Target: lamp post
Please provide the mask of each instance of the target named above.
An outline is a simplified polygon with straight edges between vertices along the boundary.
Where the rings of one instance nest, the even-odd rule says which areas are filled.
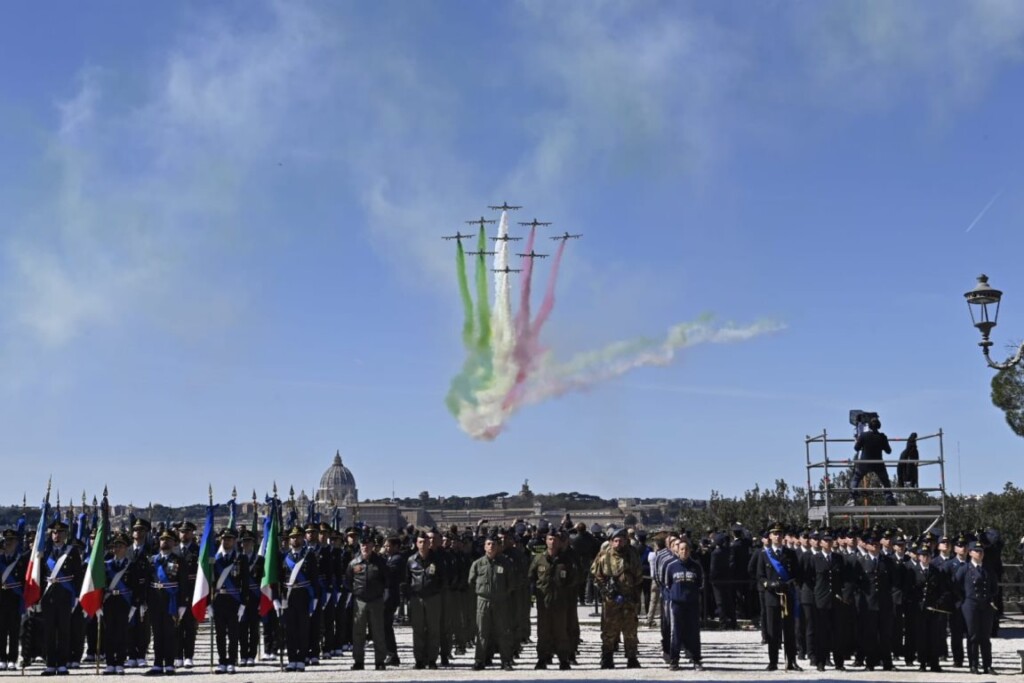
[[[998,316],[1002,292],[991,287],[988,283],[988,277],[983,274],[977,277],[977,285],[964,294],[974,326],[979,330],[982,336],[981,347],[987,363],[992,369],[1003,370],[1013,368],[1024,359],[1024,342],[1015,355],[1003,363],[996,363],[990,357],[990,349],[993,343],[990,339],[991,330],[997,325]],[[993,304],[994,310],[989,309]]]

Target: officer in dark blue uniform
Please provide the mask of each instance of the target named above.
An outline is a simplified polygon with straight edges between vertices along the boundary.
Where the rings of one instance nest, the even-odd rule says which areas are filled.
[[[798,585],[801,580],[799,561],[794,550],[782,546],[782,538],[785,531],[781,525],[774,524],[769,531],[769,544],[758,554],[755,575],[758,589],[763,597],[763,614],[769,659],[768,671],[778,670],[779,647],[784,645],[787,671],[799,671],[803,669],[798,665],[795,638],[795,614],[798,607]]]
[[[67,542],[68,524],[58,520],[50,526],[52,546],[45,558],[42,569],[44,591],[41,599],[46,665],[43,675],[66,675],[71,654],[71,610],[78,597],[84,572],[81,556],[77,548]]]
[[[221,531],[221,547],[215,556],[211,578],[214,582],[213,612],[218,658],[218,666],[214,673],[234,673],[238,658],[239,623],[245,614],[245,606],[242,591],[247,588],[248,576],[248,565],[235,549],[237,534],[233,528]]]
[[[256,536],[253,531],[244,528],[238,533],[242,547],[241,560],[248,568],[248,577],[247,586],[242,589],[245,608],[240,624],[239,647],[239,666],[254,666],[259,647],[260,627],[259,605],[260,599],[260,585],[264,569],[264,558],[259,555],[256,548]]]
[[[126,533],[115,533],[111,539],[112,556],[104,561],[107,585],[103,603],[102,630],[101,644],[105,653],[106,667],[103,673],[107,675],[116,674],[123,674],[129,642],[129,615],[141,606],[143,598],[136,589],[140,578],[136,575],[139,565],[132,563],[127,556],[127,549],[131,542]]]
[[[968,659],[971,673],[996,675],[992,665],[991,633],[995,610],[994,601],[998,587],[997,578],[993,572],[983,567],[985,548],[984,540],[974,540],[968,547],[971,561],[958,569],[953,580],[954,591],[962,601],[961,609],[966,627],[968,640]]]
[[[198,570],[199,546],[194,536],[196,525],[190,521],[184,521],[180,526],[180,543],[178,551],[183,566],[182,581],[179,593],[179,607],[186,607],[178,625],[178,650],[175,665],[181,665],[187,668],[192,668],[196,642],[198,625],[191,609],[191,602]]]
[[[871,671],[880,664],[885,671],[894,670],[891,648],[894,620],[892,590],[894,570],[891,559],[887,556],[880,554],[878,539],[867,534],[863,539],[865,554],[858,559],[856,567],[859,572],[858,580],[860,591],[858,604],[859,622],[862,626],[863,653],[867,670]]]
[[[20,551],[18,533],[11,528],[3,531],[3,547],[0,553],[0,670],[17,670],[19,632],[21,616],[25,612],[23,591],[25,574],[27,569],[27,555]]]
[[[954,608],[949,615],[943,618],[943,633],[947,622],[950,636],[949,641],[954,667],[960,667],[964,665],[966,629],[962,608],[962,598],[956,597]],[[948,581],[951,586],[958,571],[961,567],[969,563],[967,548],[970,540],[962,533],[952,543],[955,553],[943,559],[941,553],[944,544],[940,541],[940,555],[935,557],[933,562],[947,575]],[[950,539],[944,539],[947,552],[950,546]],[[942,650],[945,655],[947,649],[944,637]]]
[[[305,671],[306,658],[309,657],[311,616],[315,610],[317,601],[318,571],[316,553],[308,551],[305,545],[305,531],[296,525],[289,533],[289,551],[283,555],[281,576],[284,580],[285,602],[281,605],[284,611],[284,624],[287,641],[288,661],[285,671]]]
[[[669,665],[670,670],[679,670],[679,654],[684,648],[696,670],[703,670],[701,651],[700,626],[700,598],[704,585],[704,576],[702,568],[699,563],[692,559],[690,541],[684,537],[673,541],[674,557],[667,562],[662,573],[665,582],[670,624]]]
[[[916,552],[917,561],[910,566],[911,581],[908,585],[907,596],[907,621],[912,621],[914,638],[908,645],[914,647],[914,652],[910,655],[911,661],[916,657],[920,671],[942,672],[939,662],[941,647],[945,638],[942,615],[949,612],[952,606],[949,575],[933,562],[929,552]]]
[[[148,599],[147,604],[153,639],[154,661],[153,665],[146,675],[174,674],[174,661],[177,650],[177,622],[181,615],[179,611],[180,581],[183,573],[180,558],[172,549],[177,539],[170,530],[164,530],[159,537],[159,551],[150,558],[150,569]]]

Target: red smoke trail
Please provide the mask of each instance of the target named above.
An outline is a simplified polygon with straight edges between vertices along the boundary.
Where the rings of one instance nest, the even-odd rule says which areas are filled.
[[[518,369],[515,385],[511,389],[503,402],[503,409],[508,409],[517,404],[524,394],[526,380],[541,354],[542,350],[539,343],[539,335],[555,305],[555,288],[560,264],[565,248],[566,240],[562,240],[554,259],[545,295],[536,317],[531,324],[529,320],[529,278],[524,279],[525,314],[522,302],[519,313],[525,315],[526,321],[522,326],[517,324],[517,337],[514,354]],[[532,275],[532,268],[528,266],[527,276]],[[533,242],[533,234],[531,230],[530,246]],[[527,247],[528,254],[533,247]]]
[[[524,263],[524,272],[521,287],[520,305],[516,315],[514,324],[516,337],[516,345],[514,355],[518,357],[521,343],[528,337],[530,325],[530,304],[533,266],[535,258],[523,258]],[[525,253],[532,253],[535,243],[536,227],[532,227],[525,247]]]

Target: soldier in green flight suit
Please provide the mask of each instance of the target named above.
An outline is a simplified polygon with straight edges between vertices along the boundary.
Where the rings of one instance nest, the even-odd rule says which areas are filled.
[[[546,551],[533,557],[528,573],[529,582],[533,585],[537,603],[537,649],[538,659],[535,669],[545,669],[556,655],[559,661],[559,669],[568,671],[575,644],[571,641],[568,616],[569,608],[575,609],[578,588],[576,560],[563,551],[568,544],[562,532],[554,526],[550,526],[545,537]]]
[[[484,670],[487,656],[496,650],[500,656],[502,670],[512,671],[512,625],[513,609],[509,600],[513,590],[514,572],[511,561],[502,552],[502,541],[495,536],[487,538],[484,545],[485,554],[471,565],[468,582],[477,598],[476,618],[478,631],[476,644],[474,670]]]

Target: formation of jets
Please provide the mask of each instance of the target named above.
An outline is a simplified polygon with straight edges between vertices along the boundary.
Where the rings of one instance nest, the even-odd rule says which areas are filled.
[[[494,220],[487,220],[481,216],[478,220],[470,220],[465,222],[470,225],[478,225],[482,228],[489,223],[496,223],[496,219]]]
[[[478,219],[465,221],[466,224],[478,226],[482,229],[488,224],[497,223],[495,219],[489,220],[482,216]],[[500,205],[489,205],[489,209],[502,211],[519,210],[522,206],[514,206],[504,202]],[[507,234],[498,236],[491,236],[490,239],[496,243],[500,242],[520,241],[523,237],[513,237]],[[545,226],[550,226],[552,222],[542,222],[535,218],[530,221],[517,223],[520,225],[535,228]],[[466,235],[458,231],[453,235],[445,235],[441,237],[446,240],[457,240],[461,245],[461,239],[471,239],[474,235]],[[582,234],[571,234],[566,231],[562,235],[550,237],[550,239],[564,241],[581,238]],[[548,254],[540,254],[531,249],[530,253],[520,253],[516,255],[525,258],[546,258]],[[465,254],[476,256],[496,255],[497,251],[469,251]],[[494,272],[521,272],[516,269],[511,269],[506,266],[504,269],[498,269]]]
[[[521,269],[511,269],[507,264],[504,268],[498,269],[491,269],[497,273],[499,272],[508,274],[509,273],[516,273],[521,272]]]

